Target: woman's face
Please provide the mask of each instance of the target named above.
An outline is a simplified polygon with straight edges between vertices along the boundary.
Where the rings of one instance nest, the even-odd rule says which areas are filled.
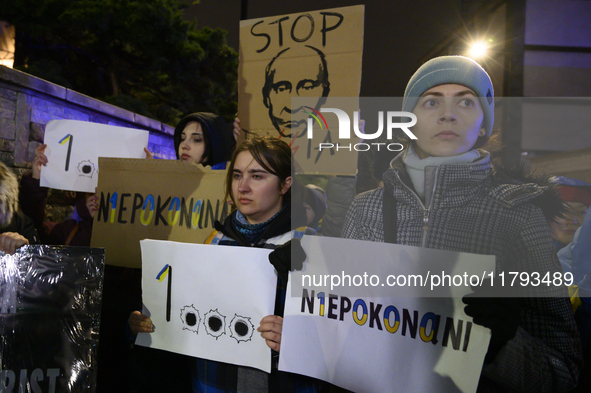
[[[309,204],[304,202],[303,204],[306,214],[306,219],[307,223],[305,224],[309,225],[313,222],[315,217],[315,213],[313,209]]]
[[[413,112],[417,117],[417,124],[411,129],[417,138],[415,148],[417,155],[422,159],[432,156],[441,157],[456,156],[471,150],[479,136],[484,136],[486,131],[482,127],[483,113],[477,96],[472,90],[464,86],[456,84],[444,84],[429,89],[421,96]]]
[[[565,205],[567,210],[563,218],[557,218],[549,223],[553,239],[564,245],[569,244],[573,239],[575,232],[583,223],[588,207],[582,203],[578,202],[567,202]]]
[[[235,160],[232,177],[232,195],[237,208],[247,219],[250,224],[262,223],[268,220],[282,209],[283,195],[291,185],[291,177],[287,178],[284,184],[280,184],[280,180],[277,176],[270,173],[259,164],[247,150],[239,153]]]
[[[185,127],[181,134],[181,140],[178,150],[179,159],[183,161],[198,164],[202,163],[206,159],[205,154],[205,143],[202,128],[200,123],[196,121],[190,121]]]

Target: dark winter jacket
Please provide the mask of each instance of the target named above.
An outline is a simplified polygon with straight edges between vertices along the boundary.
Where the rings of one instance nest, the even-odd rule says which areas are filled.
[[[41,243],[52,245],[64,245],[70,234],[78,223],[78,228],[69,244],[72,246],[90,246],[92,230],[93,220],[86,206],[86,198],[84,193],[77,193],[75,204],[76,210],[75,218],[71,218],[55,225],[49,234],[45,234],[45,230],[43,226],[46,201],[48,193],[48,189],[44,187],[40,187],[40,181],[25,174],[21,180],[20,189],[21,205],[24,212],[32,218],[36,228],[41,236]]]
[[[30,174],[26,174],[21,178],[19,194],[20,207],[25,215],[31,218],[37,231],[39,238],[39,242],[42,244],[47,244],[47,234],[43,225],[45,213],[45,203],[48,193],[48,189],[44,187],[40,187],[40,180],[33,178]]]
[[[327,199],[327,209],[322,224],[321,234],[324,236],[337,237],[341,236],[344,221],[347,211],[355,196],[356,186],[356,178],[351,176],[331,176],[328,180],[326,191]]]
[[[86,205],[86,195],[83,193],[77,193],[77,197],[75,203],[76,208],[74,217],[55,225],[51,231],[48,238],[48,244],[55,245],[65,245],[66,241],[74,229],[78,225],[77,229],[68,245],[73,246],[81,246],[90,247],[92,233],[93,219]]]
[[[26,238],[29,242],[29,244],[38,244],[39,242],[37,232],[35,228],[32,220],[19,210],[14,214],[11,222],[8,226],[0,228],[0,233],[10,232],[14,232],[18,233]]]
[[[482,158],[473,163],[458,165],[441,165],[433,172],[434,184],[425,203],[418,197],[402,162],[402,153],[393,160],[390,168],[383,175],[384,187],[358,195],[349,209],[343,229],[343,238],[384,242],[384,216],[393,218],[387,223],[386,230],[395,232],[394,243],[438,249],[496,256],[496,271],[561,272],[553,247],[547,219],[559,209],[556,196],[549,193],[548,187],[525,181],[515,181],[493,167],[488,152],[481,151]],[[578,378],[578,369],[581,364],[581,349],[572,311],[564,288],[550,287],[544,297],[521,297],[522,321],[514,338],[507,343],[492,362],[483,368],[478,391],[562,392],[573,388]],[[396,202],[394,211],[383,211],[384,192],[390,193]],[[542,210],[547,207],[548,215]]]

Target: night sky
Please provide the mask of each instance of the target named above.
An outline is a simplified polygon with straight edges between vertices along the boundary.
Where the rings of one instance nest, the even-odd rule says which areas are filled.
[[[360,95],[368,97],[403,96],[407,81],[420,65],[420,59],[453,31],[462,26],[460,0],[424,0],[412,1],[370,0],[365,2],[365,27],[364,38],[363,71]],[[186,11],[187,18],[196,20],[199,27],[209,26],[222,28],[228,31],[228,43],[237,50],[239,41],[239,26],[242,2],[238,0],[201,0],[199,4],[193,5]],[[339,0],[324,0],[320,1],[302,0],[295,2],[260,0],[247,0],[247,19],[251,19],[271,16],[364,4],[362,1]]]

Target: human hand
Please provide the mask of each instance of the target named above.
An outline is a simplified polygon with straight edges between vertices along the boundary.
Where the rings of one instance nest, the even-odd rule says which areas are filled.
[[[260,325],[257,331],[261,332],[261,336],[265,339],[266,344],[273,350],[280,352],[283,318],[275,315],[268,315],[261,320]]]
[[[23,236],[18,233],[14,232],[6,232],[1,234],[0,235],[0,250],[6,253],[11,255],[15,253],[16,249],[24,245],[28,245],[29,241]]]
[[[131,330],[135,335],[141,332],[150,333],[154,332],[155,328],[150,318],[144,315],[138,311],[133,311],[130,315],[128,322]]]
[[[233,125],[233,134],[236,141],[237,141],[239,136],[240,136],[241,130],[240,123],[240,119],[236,117],[234,120]]]
[[[521,304],[519,298],[511,297],[496,297],[494,289],[484,281],[484,285],[478,286],[472,288],[474,292],[464,296],[462,299],[465,304],[465,313],[473,318],[473,322],[479,325],[489,328],[491,331],[491,338],[485,361],[487,363],[491,362],[503,346],[510,340],[514,338],[520,324],[521,316]]]
[[[365,134],[365,129],[364,131],[365,125],[365,120],[361,119],[359,119],[358,124],[358,130],[361,134]],[[361,138],[360,143],[362,143],[366,140]]]
[[[41,165],[45,166],[47,164],[48,160],[44,152],[47,146],[46,143],[38,146],[35,150],[35,157],[32,166],[32,177],[36,179],[40,179]]]
[[[95,214],[98,210],[98,195],[94,194],[87,193],[86,206],[92,218]]]
[[[146,157],[144,158],[149,159],[154,159],[153,155],[145,146],[144,151],[146,153]]]
[[[287,281],[288,273],[289,271],[300,270],[302,269],[303,263],[307,257],[301,245],[301,240],[298,238],[294,238],[284,244],[277,246],[269,255],[269,261],[275,268],[280,278],[285,282]]]

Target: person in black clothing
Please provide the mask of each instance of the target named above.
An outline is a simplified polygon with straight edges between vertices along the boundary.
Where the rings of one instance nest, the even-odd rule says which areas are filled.
[[[95,213],[98,209],[98,198],[94,193],[76,192],[75,210],[71,217],[64,221],[57,224],[50,230],[44,226],[46,200],[48,195],[48,188],[40,187],[40,175],[41,167],[47,164],[48,160],[44,153],[47,145],[43,144],[35,148],[35,156],[32,167],[32,173],[23,176],[20,185],[20,199],[22,208],[26,215],[32,218],[36,229],[40,236],[40,242],[44,244],[57,245],[90,246],[93,218]]]

